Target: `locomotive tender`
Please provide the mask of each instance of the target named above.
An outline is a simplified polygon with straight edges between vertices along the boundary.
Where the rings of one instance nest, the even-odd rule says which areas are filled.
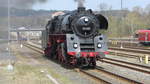
[[[43,32],[44,40],[43,39],[44,47],[44,51],[46,56],[52,59],[55,59],[59,61],[60,63],[65,64],[82,67],[87,66],[95,67],[96,65],[96,60],[101,59],[99,58],[104,58],[106,53],[107,53],[107,43],[106,36],[101,33],[98,33],[102,30],[107,30],[108,26],[108,22],[106,18],[100,14],[94,14],[92,10],[91,9],[87,10],[86,9],[85,7],[78,7],[78,9],[74,11],[61,15],[55,16],[53,19],[49,20],[47,25],[46,26],[46,30],[44,34]]]

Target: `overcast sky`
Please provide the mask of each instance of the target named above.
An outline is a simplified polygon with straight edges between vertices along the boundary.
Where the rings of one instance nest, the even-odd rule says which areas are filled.
[[[48,10],[52,9],[56,10],[54,9],[59,10],[72,10],[76,8],[77,7],[77,3],[74,2],[74,0],[47,0],[49,1],[43,4],[38,3],[34,5],[33,4],[33,9],[39,10],[40,9],[44,9]],[[121,8],[120,4],[121,0],[86,0],[85,6],[88,8],[94,9],[95,10],[99,10],[98,5],[101,3],[105,3],[109,5],[110,6],[112,6],[112,9],[119,9]],[[150,0],[123,0],[123,8],[127,8],[132,9],[132,7],[137,6],[143,7],[143,8],[148,4],[150,4]]]

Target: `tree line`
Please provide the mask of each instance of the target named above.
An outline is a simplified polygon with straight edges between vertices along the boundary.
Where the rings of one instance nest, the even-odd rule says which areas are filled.
[[[120,10],[119,12],[113,10],[113,12],[112,13],[111,7],[109,7],[105,4],[104,4],[100,6],[100,10],[102,11],[102,15],[103,14],[108,18],[109,24],[109,28],[107,32],[106,30],[107,35],[110,37],[130,37],[134,36],[134,35],[137,30],[144,29],[150,29],[150,4],[149,4],[144,8],[142,8],[138,6],[132,8],[132,10],[126,9],[128,8]],[[117,13],[113,14],[113,13],[114,12],[118,12]]]
[[[102,14],[108,18],[109,26],[108,31],[104,31],[108,36],[109,37],[113,37],[111,38],[118,37],[129,37],[133,36],[136,31],[140,29],[146,29],[150,28],[150,4],[148,5],[144,8],[138,7],[140,6],[133,7],[133,9],[132,10],[127,9],[117,10],[112,10],[112,8],[107,6],[106,4],[102,4],[100,7],[100,11],[95,11]],[[57,12],[57,10],[53,10],[45,11],[39,10],[41,11],[28,10],[12,9],[11,12],[11,18],[10,23],[12,28],[25,27],[36,28],[42,27],[44,28],[47,22],[51,17],[50,17],[52,13]],[[4,12],[3,10],[0,14],[0,27],[1,31],[0,32],[3,30],[7,30],[7,13],[6,8]],[[67,12],[69,11],[65,11],[63,12]]]

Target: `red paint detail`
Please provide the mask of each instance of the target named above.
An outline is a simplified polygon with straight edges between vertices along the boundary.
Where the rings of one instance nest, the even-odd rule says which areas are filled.
[[[107,51],[105,51],[104,54],[109,54],[109,52]]]
[[[150,32],[150,30],[138,30],[137,33],[142,32]]]
[[[57,43],[60,43],[60,40],[57,40]]]
[[[76,54],[76,52],[68,52],[68,55],[75,56]]]
[[[97,53],[93,52],[89,52],[89,56],[91,57],[95,57],[95,54]]]
[[[81,52],[80,55],[81,53],[81,57],[94,57],[100,53],[97,52]]]
[[[95,52],[95,55],[98,55],[99,53],[100,52]]]
[[[58,43],[64,42],[64,40],[57,40],[57,44]]]
[[[80,52],[81,57],[94,57],[100,54],[98,53],[100,52]],[[68,55],[75,56],[76,54],[76,52],[68,52]],[[109,52],[107,51],[102,52],[105,54],[109,54]]]
[[[80,53],[82,57],[86,57],[87,56],[87,52],[82,52]]]

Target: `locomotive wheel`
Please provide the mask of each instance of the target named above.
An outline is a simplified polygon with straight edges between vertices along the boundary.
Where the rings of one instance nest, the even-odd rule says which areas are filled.
[[[89,67],[94,68],[96,67],[96,59],[94,58],[90,58],[90,60]]]
[[[48,57],[49,53],[48,52],[48,48],[45,48],[44,53],[45,57]]]
[[[77,62],[77,67],[80,68],[85,68],[89,67],[90,60],[89,60],[86,58],[79,58]]]
[[[96,61],[93,61],[92,64],[92,68],[95,68],[96,66]]]
[[[52,56],[51,54],[52,48],[51,47],[47,47],[44,51],[45,55],[46,58],[50,58],[51,60]]]
[[[64,43],[62,43],[58,45],[57,50],[58,61],[63,64],[66,64],[66,61],[64,48]]]
[[[53,44],[52,48],[51,49],[51,54],[50,54],[52,59],[57,60],[58,58],[56,52],[57,54],[57,50],[56,49],[58,45],[57,44]]]

